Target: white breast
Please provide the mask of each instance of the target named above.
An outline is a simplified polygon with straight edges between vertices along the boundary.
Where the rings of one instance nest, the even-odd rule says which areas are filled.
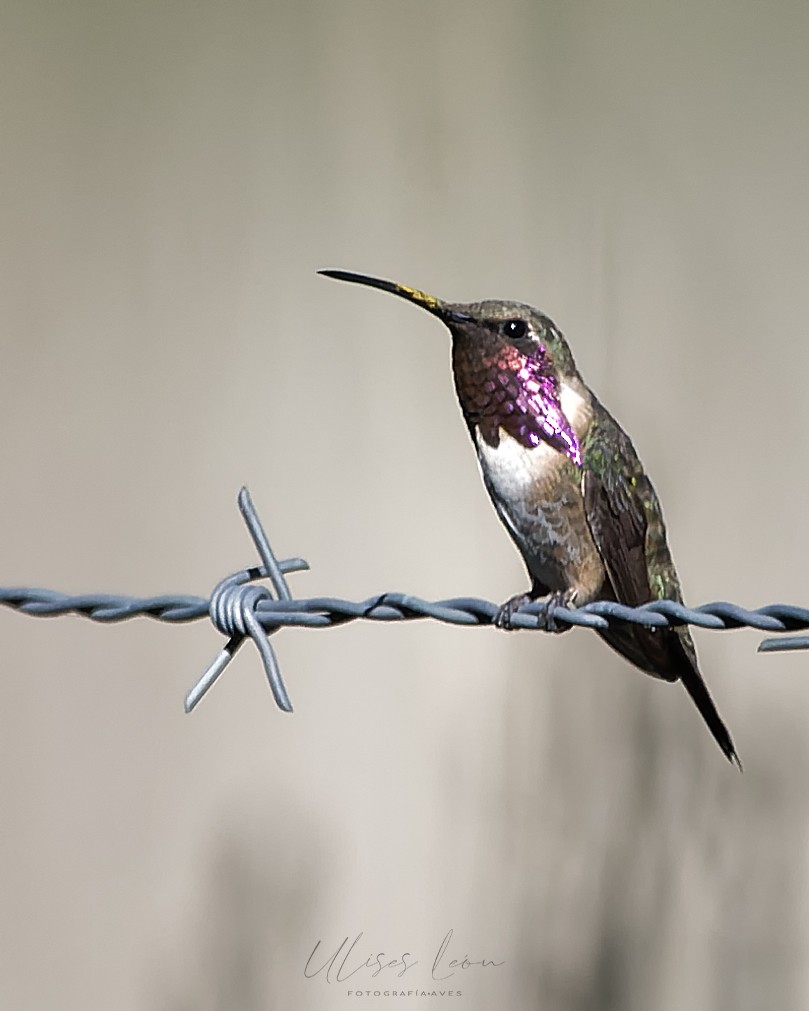
[[[476,430],[475,437],[478,459],[483,478],[498,513],[510,531],[534,575],[551,588],[562,588],[562,580],[553,557],[554,548],[569,536],[569,492],[560,497],[552,493],[559,488],[555,474],[567,464],[567,456],[543,442],[533,448],[527,448],[500,427],[498,447],[491,447]],[[592,409],[588,400],[577,390],[563,382],[560,393],[560,405],[579,438],[583,438],[592,419]],[[541,489],[547,490],[547,497],[543,496]]]
[[[481,437],[477,429],[475,435],[479,459],[485,480],[501,498],[510,501],[521,498],[527,488],[547,466],[556,466],[562,458],[558,451],[544,443],[534,448],[527,448],[500,427],[499,432],[500,441],[497,447],[492,447]]]
[[[545,443],[529,450],[501,428],[499,432],[500,439],[497,448],[488,445],[476,431],[478,459],[483,479],[498,514],[510,532],[532,573],[546,585],[554,589],[561,588],[560,578],[551,556],[561,540],[559,504],[552,499],[536,501],[537,481],[544,485],[543,476],[551,487],[557,486],[552,473],[565,463],[565,456]]]

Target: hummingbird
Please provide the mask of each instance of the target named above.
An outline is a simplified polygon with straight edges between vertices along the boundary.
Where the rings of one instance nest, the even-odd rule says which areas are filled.
[[[452,340],[452,368],[457,396],[478,460],[482,478],[496,512],[522,556],[531,582],[530,589],[501,605],[494,624],[508,629],[516,612],[528,602],[546,597],[544,628],[562,631],[552,616],[558,607],[574,608],[596,600],[614,600],[632,607],[663,598],[682,602],[681,585],[670,553],[660,502],[629,437],[582,379],[565,337],[548,316],[526,304],[510,301],[450,303],[405,285],[342,270],[322,270],[324,276],[377,288],[408,300],[438,317],[449,329]],[[742,768],[732,738],[715,705],[699,669],[695,647],[687,627],[657,629],[626,623],[597,631],[606,643],[641,671],[668,682],[681,681],[725,756]]]

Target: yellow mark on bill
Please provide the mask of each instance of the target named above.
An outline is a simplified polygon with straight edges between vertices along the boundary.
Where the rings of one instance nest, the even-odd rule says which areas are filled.
[[[439,299],[422,291],[398,283],[396,286],[398,292],[406,298],[428,309],[437,309],[441,304]]]

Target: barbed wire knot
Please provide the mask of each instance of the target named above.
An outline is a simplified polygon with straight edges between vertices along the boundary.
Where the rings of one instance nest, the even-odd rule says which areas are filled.
[[[210,620],[220,632],[230,637],[225,646],[187,695],[185,701],[185,712],[191,712],[219,678],[247,637],[251,638],[261,657],[265,673],[277,705],[283,712],[292,712],[292,707],[268,633],[257,616],[258,606],[267,601],[288,601],[293,599],[283,574],[289,572],[306,570],[310,567],[304,559],[294,558],[279,562],[274,556],[247,489],[243,486],[238,497],[239,507],[263,564],[258,567],[243,569],[226,577],[218,583],[211,595],[209,609]],[[269,578],[276,595],[274,599],[267,587],[250,585],[255,579]]]

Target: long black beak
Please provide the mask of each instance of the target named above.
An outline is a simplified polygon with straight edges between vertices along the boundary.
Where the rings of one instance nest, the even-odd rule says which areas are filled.
[[[340,280],[370,286],[403,298],[420,306],[438,317],[446,323],[455,320],[460,321],[463,315],[450,309],[439,299],[420,290],[385,280],[347,271],[326,269],[318,271],[321,275]]]

